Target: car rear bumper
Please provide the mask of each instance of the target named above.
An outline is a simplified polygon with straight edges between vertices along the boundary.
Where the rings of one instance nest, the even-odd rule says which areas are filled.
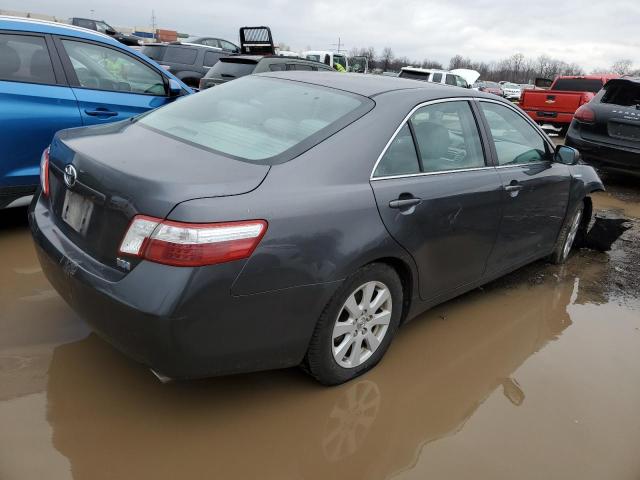
[[[553,125],[566,125],[570,124],[573,119],[574,113],[568,113],[540,110],[525,109],[525,112],[535,121],[539,123],[549,123]]]
[[[640,177],[640,151],[636,151],[613,145],[600,143],[583,139],[577,130],[572,126],[569,130],[566,137],[565,144],[572,147],[577,148],[580,152],[584,161],[593,166],[602,170],[627,174]]]
[[[95,262],[66,238],[51,219],[45,201],[38,199],[30,208],[29,221],[39,260],[48,280],[75,312],[87,322],[97,334],[135,360],[170,378],[193,378],[294,366],[302,361],[316,322],[324,306],[335,290],[337,283],[304,286],[245,296],[233,296],[230,292],[234,280],[242,270],[244,262],[235,262],[200,268],[178,268],[143,261],[129,273],[118,278],[100,275],[93,266]]]

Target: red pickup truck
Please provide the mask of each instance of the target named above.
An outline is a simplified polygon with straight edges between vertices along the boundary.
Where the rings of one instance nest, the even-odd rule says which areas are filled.
[[[620,77],[617,75],[600,75],[574,76],[560,76],[555,79],[549,90],[527,90],[523,91],[520,102],[520,107],[535,121],[539,124],[548,124],[561,129],[561,135],[566,134],[575,112],[581,105],[589,102],[608,80]]]

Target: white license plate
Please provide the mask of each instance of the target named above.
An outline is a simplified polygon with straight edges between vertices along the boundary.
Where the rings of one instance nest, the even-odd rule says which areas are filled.
[[[91,200],[81,195],[70,190],[66,190],[62,213],[62,219],[75,230],[83,235],[86,234],[89,223],[92,213],[94,204]]]

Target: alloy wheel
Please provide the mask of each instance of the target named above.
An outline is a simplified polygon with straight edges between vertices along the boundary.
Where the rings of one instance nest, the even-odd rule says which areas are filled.
[[[392,298],[388,287],[383,283],[376,281],[370,281],[360,286],[348,296],[337,317],[332,331],[332,351],[334,359],[342,368],[354,368],[361,365],[369,359],[381,344],[388,330],[392,314]]]
[[[576,236],[579,229],[582,216],[582,211],[581,209],[576,212],[573,220],[563,248],[563,252],[562,256],[563,260],[567,258],[573,245]]]

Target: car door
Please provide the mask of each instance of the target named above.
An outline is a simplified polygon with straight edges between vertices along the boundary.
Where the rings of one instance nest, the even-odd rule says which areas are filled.
[[[489,270],[501,271],[516,267],[547,254],[552,250],[565,217],[569,198],[570,176],[567,165],[553,162],[553,147],[532,123],[514,107],[492,100],[480,100],[479,105],[487,124],[494,157],[503,186],[503,217],[495,249],[489,262]]]
[[[56,43],[78,104],[84,125],[96,124],[125,119],[132,116],[163,105],[172,100],[167,94],[166,79],[157,69],[123,50],[113,46],[69,38],[57,38]]]
[[[0,137],[0,188],[14,188],[27,185],[32,190],[38,183],[40,158],[43,151],[50,142],[55,132],[61,129],[81,125],[81,119],[76,100],[64,77],[60,61],[48,36],[31,33],[1,31],[0,36]],[[0,190],[0,208],[3,202]],[[20,192],[14,191],[10,195],[16,195]]]
[[[371,179],[371,183],[382,219],[389,232],[414,258],[419,273],[420,295],[424,300],[430,300],[481,280],[497,234],[501,217],[502,183],[496,169],[488,163],[484,151],[482,138],[470,101],[464,100],[434,101],[414,109],[389,143],[376,164]]]

